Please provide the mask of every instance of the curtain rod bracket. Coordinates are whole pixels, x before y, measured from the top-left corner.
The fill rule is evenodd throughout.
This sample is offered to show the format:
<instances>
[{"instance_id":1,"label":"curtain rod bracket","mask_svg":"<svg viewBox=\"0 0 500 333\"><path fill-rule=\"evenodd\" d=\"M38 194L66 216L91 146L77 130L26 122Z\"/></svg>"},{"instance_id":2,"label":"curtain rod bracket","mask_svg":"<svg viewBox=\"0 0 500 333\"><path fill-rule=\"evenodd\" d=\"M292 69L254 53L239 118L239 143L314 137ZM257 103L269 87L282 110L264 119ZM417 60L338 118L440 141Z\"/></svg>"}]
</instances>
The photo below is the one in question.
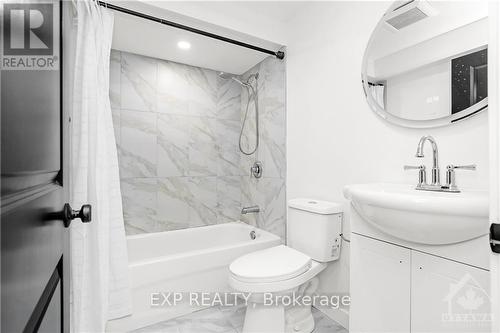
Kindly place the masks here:
<instances>
[{"instance_id":1,"label":"curtain rod bracket","mask_svg":"<svg viewBox=\"0 0 500 333\"><path fill-rule=\"evenodd\" d=\"M285 55L286 54L282 51L277 51L275 55L277 59L281 59L280 60L284 59Z\"/></svg>"}]
</instances>

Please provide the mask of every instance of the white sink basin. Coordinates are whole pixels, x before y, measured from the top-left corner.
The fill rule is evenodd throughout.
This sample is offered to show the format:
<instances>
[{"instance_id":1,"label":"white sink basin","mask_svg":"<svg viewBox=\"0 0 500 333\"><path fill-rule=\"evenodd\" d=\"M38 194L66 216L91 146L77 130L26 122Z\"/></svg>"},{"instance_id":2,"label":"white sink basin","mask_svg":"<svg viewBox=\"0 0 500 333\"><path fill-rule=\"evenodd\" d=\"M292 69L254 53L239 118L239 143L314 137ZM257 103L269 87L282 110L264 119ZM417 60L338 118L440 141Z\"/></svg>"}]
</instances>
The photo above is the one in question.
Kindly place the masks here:
<instances>
[{"instance_id":1,"label":"white sink basin","mask_svg":"<svg viewBox=\"0 0 500 333\"><path fill-rule=\"evenodd\" d=\"M384 232L398 238L408 241L425 244L438 245L462 242L488 234L488 195L487 191L464 190L460 193L449 193L414 190L414 186L398 184L359 184L344 187L344 196L351 201L354 208L364 220Z\"/></svg>"}]
</instances>

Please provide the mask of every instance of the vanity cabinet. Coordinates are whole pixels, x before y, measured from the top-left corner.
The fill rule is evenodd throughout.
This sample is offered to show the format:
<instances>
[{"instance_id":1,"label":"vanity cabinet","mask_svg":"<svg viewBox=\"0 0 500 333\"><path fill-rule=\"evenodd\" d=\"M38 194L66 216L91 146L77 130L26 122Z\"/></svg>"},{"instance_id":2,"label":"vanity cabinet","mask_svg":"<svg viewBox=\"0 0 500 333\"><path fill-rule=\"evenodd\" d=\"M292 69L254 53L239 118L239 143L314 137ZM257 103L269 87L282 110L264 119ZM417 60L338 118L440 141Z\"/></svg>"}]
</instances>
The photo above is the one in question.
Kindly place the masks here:
<instances>
[{"instance_id":1,"label":"vanity cabinet","mask_svg":"<svg viewBox=\"0 0 500 333\"><path fill-rule=\"evenodd\" d=\"M358 235L352 233L351 238L351 300L349 332L410 332L410 295L411 283L410 279L411 269L411 257L410 250L405 248Z\"/></svg>"},{"instance_id":2,"label":"vanity cabinet","mask_svg":"<svg viewBox=\"0 0 500 333\"><path fill-rule=\"evenodd\" d=\"M490 332L489 321L490 311L489 288L490 280L488 271L416 251L411 251L411 332Z\"/></svg>"},{"instance_id":3,"label":"vanity cabinet","mask_svg":"<svg viewBox=\"0 0 500 333\"><path fill-rule=\"evenodd\" d=\"M489 332L489 300L488 295L489 271L382 241L352 233L351 260L351 291L350 332Z\"/></svg>"}]
</instances>

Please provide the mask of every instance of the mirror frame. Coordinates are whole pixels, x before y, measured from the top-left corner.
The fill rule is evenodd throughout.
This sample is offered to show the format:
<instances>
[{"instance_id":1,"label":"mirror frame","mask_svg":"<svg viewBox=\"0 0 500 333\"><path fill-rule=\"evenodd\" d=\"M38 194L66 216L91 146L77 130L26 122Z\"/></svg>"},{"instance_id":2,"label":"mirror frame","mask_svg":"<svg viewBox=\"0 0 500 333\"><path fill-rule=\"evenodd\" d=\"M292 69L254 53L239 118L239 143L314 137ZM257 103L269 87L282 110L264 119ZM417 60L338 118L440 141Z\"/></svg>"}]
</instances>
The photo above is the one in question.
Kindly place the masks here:
<instances>
[{"instance_id":1,"label":"mirror frame","mask_svg":"<svg viewBox=\"0 0 500 333\"><path fill-rule=\"evenodd\" d=\"M393 115L381 107L375 100L372 95L368 93L369 89L367 72L368 58L367 52L373 44L374 34L381 26L384 22L382 16L372 32L366 46L363 58L361 76L363 89L366 100L373 112L386 121L392 124L408 128L428 128L441 127L457 123L481 113L488 109L488 97L473 105L466 109L454 114L444 117L426 120L412 120L399 117ZM385 13L384 17L392 7L392 4Z\"/></svg>"}]
</instances>

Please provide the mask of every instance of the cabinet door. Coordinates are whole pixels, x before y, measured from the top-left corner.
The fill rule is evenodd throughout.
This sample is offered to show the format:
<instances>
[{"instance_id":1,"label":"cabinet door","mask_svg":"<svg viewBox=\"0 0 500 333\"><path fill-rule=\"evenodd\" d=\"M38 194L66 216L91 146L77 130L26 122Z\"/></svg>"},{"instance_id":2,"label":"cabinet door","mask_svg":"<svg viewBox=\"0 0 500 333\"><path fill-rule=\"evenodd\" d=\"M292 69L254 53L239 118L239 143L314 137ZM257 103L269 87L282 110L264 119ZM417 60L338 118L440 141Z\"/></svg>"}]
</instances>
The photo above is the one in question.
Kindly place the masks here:
<instances>
[{"instance_id":1,"label":"cabinet door","mask_svg":"<svg viewBox=\"0 0 500 333\"><path fill-rule=\"evenodd\" d=\"M489 281L489 275L488 271L423 253L412 251L412 275L411 298L411 326L412 332L489 332L490 316Z\"/></svg>"},{"instance_id":2,"label":"cabinet door","mask_svg":"<svg viewBox=\"0 0 500 333\"><path fill-rule=\"evenodd\" d=\"M351 297L350 320L350 332L395 332L402 333L410 331L410 250L394 245L355 234L352 234L351 251L351 262L350 283Z\"/></svg>"}]
</instances>

